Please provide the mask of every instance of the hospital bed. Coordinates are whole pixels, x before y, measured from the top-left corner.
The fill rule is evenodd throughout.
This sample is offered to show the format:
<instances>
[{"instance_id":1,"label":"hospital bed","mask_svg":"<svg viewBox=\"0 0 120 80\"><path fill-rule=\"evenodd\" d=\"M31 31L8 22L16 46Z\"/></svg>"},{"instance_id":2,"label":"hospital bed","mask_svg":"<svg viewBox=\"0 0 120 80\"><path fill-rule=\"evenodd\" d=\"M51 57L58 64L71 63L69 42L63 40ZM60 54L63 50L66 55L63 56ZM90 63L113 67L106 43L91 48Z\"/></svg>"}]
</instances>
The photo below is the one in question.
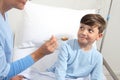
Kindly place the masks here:
<instances>
[{"instance_id":1,"label":"hospital bed","mask_svg":"<svg viewBox=\"0 0 120 80\"><path fill-rule=\"evenodd\" d=\"M76 35L77 35L77 31L79 27L80 22L80 18L84 15L90 13L97 13L100 11L97 9L93 9L77 10L65 8L54 7L43 5L36 4L29 2L28 2L25 7L24 11L22 12L23 22L24 20L23 24L24 30L19 30L23 33L21 33L22 36L17 40L20 40L19 44L16 46L15 44L14 50L14 54L13 61L17 60L33 52L34 51L45 41L53 34L57 37L58 41L58 44L61 45L61 43L65 43L62 40L63 37L67 37L69 39L77 38ZM57 57L57 49L54 53L46 56L40 60L28 69L21 73L23 75L31 80L54 80L54 78L55 78L53 74L48 72L43 72L48 68L56 61ZM87 76L86 78L82 78L76 79L75 80L89 80ZM65 79L68 80L72 80L74 79ZM106 80L106 78L104 79Z\"/></svg>"},{"instance_id":2,"label":"hospital bed","mask_svg":"<svg viewBox=\"0 0 120 80\"><path fill-rule=\"evenodd\" d=\"M55 54L57 54L57 50L56 49L55 53L48 55L43 58L36 63L32 66L26 70L21 73L20 74L20 75L24 75L27 80L55 80L55 75L51 72L47 72L46 69L50 67L56 60L57 59L57 55ZM35 48L28 48L26 49L15 49L15 51L17 54L15 56L14 60L20 59L20 58L25 56L34 51L35 50L37 49ZM89 80L88 77L84 78L72 79L66 78L66 80Z\"/></svg>"}]
</instances>

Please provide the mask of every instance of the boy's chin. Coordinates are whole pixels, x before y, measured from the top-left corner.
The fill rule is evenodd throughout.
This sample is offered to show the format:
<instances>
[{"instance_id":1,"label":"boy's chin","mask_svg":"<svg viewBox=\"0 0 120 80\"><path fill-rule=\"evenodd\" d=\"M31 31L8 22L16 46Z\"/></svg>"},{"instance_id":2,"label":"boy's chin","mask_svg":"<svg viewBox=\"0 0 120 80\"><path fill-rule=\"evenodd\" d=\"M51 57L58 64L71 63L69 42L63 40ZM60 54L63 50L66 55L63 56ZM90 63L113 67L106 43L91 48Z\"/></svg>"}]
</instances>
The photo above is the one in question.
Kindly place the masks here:
<instances>
[{"instance_id":1,"label":"boy's chin","mask_svg":"<svg viewBox=\"0 0 120 80\"><path fill-rule=\"evenodd\" d=\"M87 44L87 42L79 42L80 45L86 46Z\"/></svg>"},{"instance_id":2,"label":"boy's chin","mask_svg":"<svg viewBox=\"0 0 120 80\"><path fill-rule=\"evenodd\" d=\"M83 40L78 40L79 45L80 44L84 44L83 45L87 44L87 41Z\"/></svg>"}]
</instances>

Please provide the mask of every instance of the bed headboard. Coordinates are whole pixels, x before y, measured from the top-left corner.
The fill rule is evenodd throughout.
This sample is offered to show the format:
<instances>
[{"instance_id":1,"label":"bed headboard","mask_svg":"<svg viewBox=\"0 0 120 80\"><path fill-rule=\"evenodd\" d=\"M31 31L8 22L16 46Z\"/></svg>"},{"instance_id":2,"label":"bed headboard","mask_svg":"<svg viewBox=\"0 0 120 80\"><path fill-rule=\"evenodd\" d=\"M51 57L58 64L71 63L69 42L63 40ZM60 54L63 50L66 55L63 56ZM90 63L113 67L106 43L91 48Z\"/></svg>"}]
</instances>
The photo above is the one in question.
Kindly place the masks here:
<instances>
[{"instance_id":1,"label":"bed headboard","mask_svg":"<svg viewBox=\"0 0 120 80\"><path fill-rule=\"evenodd\" d=\"M23 17L22 21L22 25L19 29L18 34L16 34L16 40L15 38L18 47L18 45L20 45L25 42L31 42L35 44L39 44L39 45L45 41L45 40L49 39L51 35L55 35L58 39L63 35L63 36L67 36L71 38L76 38L78 29L79 29L80 21L81 17L85 15L85 14L92 13L96 13L97 11L97 9L87 9L77 10L65 8L56 7L43 5L37 4L30 2L28 2L25 7L25 8L22 12L22 17Z\"/></svg>"}]
</instances>

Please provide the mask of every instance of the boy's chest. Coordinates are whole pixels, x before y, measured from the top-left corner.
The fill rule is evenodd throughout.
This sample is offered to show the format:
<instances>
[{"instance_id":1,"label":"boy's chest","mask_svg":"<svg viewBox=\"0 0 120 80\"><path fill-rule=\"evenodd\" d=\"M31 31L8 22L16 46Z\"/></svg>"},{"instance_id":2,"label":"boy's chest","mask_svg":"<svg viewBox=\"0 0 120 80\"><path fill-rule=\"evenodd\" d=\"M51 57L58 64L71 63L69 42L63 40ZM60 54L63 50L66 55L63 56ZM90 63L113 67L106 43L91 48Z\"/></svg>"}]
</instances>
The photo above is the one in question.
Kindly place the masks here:
<instances>
[{"instance_id":1,"label":"boy's chest","mask_svg":"<svg viewBox=\"0 0 120 80\"><path fill-rule=\"evenodd\" d=\"M71 51L71 53L69 53L68 64L78 64L83 66L86 65L91 65L93 63L92 60L92 54L90 53L84 53L79 50L75 50L77 51Z\"/></svg>"}]
</instances>

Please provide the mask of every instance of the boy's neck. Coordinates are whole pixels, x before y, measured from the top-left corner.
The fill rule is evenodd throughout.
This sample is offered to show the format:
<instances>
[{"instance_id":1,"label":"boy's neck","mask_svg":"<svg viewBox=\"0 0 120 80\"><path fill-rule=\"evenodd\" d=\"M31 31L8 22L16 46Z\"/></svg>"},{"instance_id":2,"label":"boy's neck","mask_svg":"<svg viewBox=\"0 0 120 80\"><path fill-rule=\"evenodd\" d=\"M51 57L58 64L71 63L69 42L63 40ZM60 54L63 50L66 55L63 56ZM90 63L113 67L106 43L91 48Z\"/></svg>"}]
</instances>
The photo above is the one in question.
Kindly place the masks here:
<instances>
[{"instance_id":1,"label":"boy's neck","mask_svg":"<svg viewBox=\"0 0 120 80\"><path fill-rule=\"evenodd\" d=\"M85 51L89 51L92 47L92 45L85 45L79 44L81 49Z\"/></svg>"}]
</instances>

